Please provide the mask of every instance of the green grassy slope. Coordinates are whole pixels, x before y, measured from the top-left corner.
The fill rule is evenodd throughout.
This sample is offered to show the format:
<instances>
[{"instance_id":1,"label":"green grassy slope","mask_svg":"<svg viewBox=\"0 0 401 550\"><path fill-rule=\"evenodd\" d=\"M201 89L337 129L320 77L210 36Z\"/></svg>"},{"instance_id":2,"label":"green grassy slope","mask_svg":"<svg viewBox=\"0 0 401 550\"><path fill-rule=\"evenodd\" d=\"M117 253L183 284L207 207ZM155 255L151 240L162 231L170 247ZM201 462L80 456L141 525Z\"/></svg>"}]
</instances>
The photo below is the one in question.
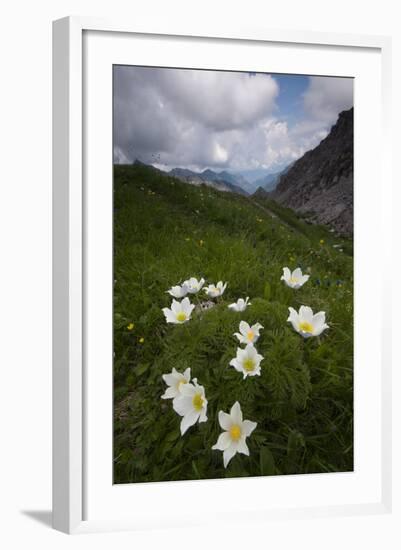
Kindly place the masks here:
<instances>
[{"instance_id":1,"label":"green grassy slope","mask_svg":"<svg viewBox=\"0 0 401 550\"><path fill-rule=\"evenodd\" d=\"M114 192L114 432L114 478L116 483L338 471L348 471L353 469L353 431L352 422L353 388L352 259L350 242L341 253L331 246L337 240L324 229L309 226L297 218L297 226L281 218L277 209L275 218L245 197L215 191L206 187L195 187L165 176L145 166L116 166ZM170 305L171 299L165 290L191 276L204 277L208 282L227 281L228 287L221 301L211 310L197 314L185 325L167 325L160 309ZM194 425L182 438L179 431L180 418L172 408L171 402L160 398L166 387L160 375L176 368L183 371L189 365L193 375L205 387L208 400L208 422ZM221 430L216 416L220 409L227 411L237 399L240 403L245 417L259 424L247 442L251 457L236 454L225 471L221 452L210 450ZM245 379L228 364L236 354L237 340L232 336L242 318L251 323L259 322L265 327L256 346L264 358L261 375ZM287 322L288 306L297 307L308 304L314 311L324 310L330 328L320 337L304 341ZM310 279L299 291L286 288L280 279L283 266L301 267L311 273ZM243 314L227 310L227 304L247 295L253 304Z\"/></svg>"}]
</instances>

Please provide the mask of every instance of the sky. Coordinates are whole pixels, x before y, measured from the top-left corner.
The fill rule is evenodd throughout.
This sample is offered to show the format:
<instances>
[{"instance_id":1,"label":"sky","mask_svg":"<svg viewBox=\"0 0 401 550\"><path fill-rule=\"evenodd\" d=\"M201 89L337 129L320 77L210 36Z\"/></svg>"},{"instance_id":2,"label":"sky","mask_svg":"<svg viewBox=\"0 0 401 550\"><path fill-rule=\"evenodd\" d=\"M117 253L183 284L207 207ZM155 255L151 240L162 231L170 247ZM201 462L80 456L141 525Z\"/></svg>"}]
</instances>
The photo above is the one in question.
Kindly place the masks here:
<instances>
[{"instance_id":1,"label":"sky","mask_svg":"<svg viewBox=\"0 0 401 550\"><path fill-rule=\"evenodd\" d=\"M340 112L353 106L353 80L348 78L182 69L124 66L114 66L114 163L131 163L136 159L165 170L178 167L199 171L206 169L240 171L262 169L272 172L280 170L320 143L335 122Z\"/></svg>"}]
</instances>

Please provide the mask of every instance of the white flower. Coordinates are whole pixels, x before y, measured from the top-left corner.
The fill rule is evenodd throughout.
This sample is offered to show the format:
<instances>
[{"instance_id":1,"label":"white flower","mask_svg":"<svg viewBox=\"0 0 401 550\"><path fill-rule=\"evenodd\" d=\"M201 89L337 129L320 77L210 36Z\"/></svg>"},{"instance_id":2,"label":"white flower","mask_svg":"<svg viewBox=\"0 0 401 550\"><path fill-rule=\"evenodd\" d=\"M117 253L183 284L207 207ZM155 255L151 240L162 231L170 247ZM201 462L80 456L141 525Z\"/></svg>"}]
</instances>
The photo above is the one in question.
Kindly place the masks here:
<instances>
[{"instance_id":1,"label":"white flower","mask_svg":"<svg viewBox=\"0 0 401 550\"><path fill-rule=\"evenodd\" d=\"M311 308L307 306L300 306L299 313L291 307L288 308L290 313L287 321L291 323L294 329L305 338L308 338L312 336L319 336L324 330L329 328L325 321L325 312L322 311L314 314Z\"/></svg>"},{"instance_id":2,"label":"white flower","mask_svg":"<svg viewBox=\"0 0 401 550\"><path fill-rule=\"evenodd\" d=\"M237 348L237 353L236 357L230 361L230 366L233 366L238 372L242 372L244 380L247 376L251 376L260 375L261 370L260 363L264 357L257 353L257 351L253 344L248 344L245 349Z\"/></svg>"},{"instance_id":3,"label":"white flower","mask_svg":"<svg viewBox=\"0 0 401 550\"><path fill-rule=\"evenodd\" d=\"M200 291L203 286L205 282L206 281L202 278L198 281L195 277L191 277L191 278L185 281L184 281L183 285L185 285L187 289L187 293L194 294Z\"/></svg>"},{"instance_id":4,"label":"white flower","mask_svg":"<svg viewBox=\"0 0 401 550\"><path fill-rule=\"evenodd\" d=\"M283 280L287 286L294 289L298 289L305 284L308 280L310 276L308 275L303 275L301 270L298 266L292 273L288 267L283 267L283 274L280 279Z\"/></svg>"},{"instance_id":5,"label":"white flower","mask_svg":"<svg viewBox=\"0 0 401 550\"><path fill-rule=\"evenodd\" d=\"M163 308L162 310L166 318L167 323L181 324L189 320L191 316L192 311L195 306L191 304L189 298L187 297L180 302L173 299L171 306L171 309L167 308Z\"/></svg>"},{"instance_id":6,"label":"white flower","mask_svg":"<svg viewBox=\"0 0 401 550\"><path fill-rule=\"evenodd\" d=\"M225 431L221 433L216 443L212 448L223 451L223 455L224 467L227 468L227 466L230 461L237 452L249 456L249 450L246 443L246 437L250 436L253 431L256 427L258 423L247 420L243 420L241 408L239 403L235 402L231 409L229 414L222 411L219 412L219 423L221 427Z\"/></svg>"},{"instance_id":7,"label":"white flower","mask_svg":"<svg viewBox=\"0 0 401 550\"><path fill-rule=\"evenodd\" d=\"M168 293L175 298L179 299L185 297L189 290L184 282L182 285L177 285L170 288L167 292Z\"/></svg>"},{"instance_id":8,"label":"white flower","mask_svg":"<svg viewBox=\"0 0 401 550\"><path fill-rule=\"evenodd\" d=\"M239 325L239 329L240 333L233 333L237 338L241 344L254 344L258 339L260 335L260 330L264 328L259 322L251 326L245 321L241 321Z\"/></svg>"},{"instance_id":9,"label":"white flower","mask_svg":"<svg viewBox=\"0 0 401 550\"><path fill-rule=\"evenodd\" d=\"M251 302L249 302L249 297L247 297L246 300L239 298L236 302L229 305L228 304L228 308L237 312L244 312L248 305L251 305Z\"/></svg>"},{"instance_id":10,"label":"white flower","mask_svg":"<svg viewBox=\"0 0 401 550\"><path fill-rule=\"evenodd\" d=\"M163 399L171 399L177 397L181 391L182 385L190 382L191 373L190 372L190 368L188 368L182 373L178 372L174 367L171 373L162 375L164 382L169 386L161 397Z\"/></svg>"},{"instance_id":11,"label":"white flower","mask_svg":"<svg viewBox=\"0 0 401 550\"><path fill-rule=\"evenodd\" d=\"M196 378L193 378L193 383L185 384L181 386L180 394L173 400L173 408L179 415L183 417L180 425L181 435L184 435L188 428L198 422L206 422L207 418L206 414L207 410L207 401L205 395L205 391L203 386L198 385Z\"/></svg>"},{"instance_id":12,"label":"white flower","mask_svg":"<svg viewBox=\"0 0 401 550\"><path fill-rule=\"evenodd\" d=\"M221 296L224 292L226 288L227 284L227 283L222 284L224 282L220 281L215 285L212 284L210 285L204 289L206 293L209 297L214 298Z\"/></svg>"}]
</instances>

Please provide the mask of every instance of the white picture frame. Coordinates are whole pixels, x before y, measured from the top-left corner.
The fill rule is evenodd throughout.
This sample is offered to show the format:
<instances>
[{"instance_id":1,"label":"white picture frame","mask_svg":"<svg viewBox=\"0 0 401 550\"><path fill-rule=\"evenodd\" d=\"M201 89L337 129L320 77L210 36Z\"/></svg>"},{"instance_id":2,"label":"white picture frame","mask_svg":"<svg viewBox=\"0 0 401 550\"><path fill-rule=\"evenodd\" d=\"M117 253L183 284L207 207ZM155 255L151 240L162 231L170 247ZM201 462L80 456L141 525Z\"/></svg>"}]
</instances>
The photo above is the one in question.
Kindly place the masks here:
<instances>
[{"instance_id":1,"label":"white picture frame","mask_svg":"<svg viewBox=\"0 0 401 550\"><path fill-rule=\"evenodd\" d=\"M159 498L162 503L171 498L170 484L143 484L130 496L130 486L120 487L117 495L93 491L93 486L102 487L102 470L97 471L89 459L91 448L105 449L98 461L106 465L112 459L102 443L89 435L94 433L91 408L96 400L91 393L93 381L89 373L91 332L86 321L92 302L87 298L89 282L86 272L91 262L101 261L91 256L92 231L90 224L96 219L95 210L107 207L108 194L99 192L100 198L95 200L84 184L88 174L85 155L96 155L87 142L88 107L85 85L88 78L98 78L90 69L86 73L84 65L98 58L100 75L102 63L110 62L120 46L124 60L129 60L130 54L122 40L139 39L149 42L166 41L166 52L157 47L141 52L143 64L168 63L168 43L174 51L176 40L189 46L196 41L198 50L225 47L224 55L235 46L239 55L228 64L241 70L241 47L283 46L293 50L302 49L305 59L318 48L325 48L333 58L341 52L342 58L364 52L369 56L365 68L371 66L381 81L375 83L375 123L380 131L376 139L380 146L380 157L376 168L382 194L390 183L389 137L390 117L390 38L267 30L205 29L186 29L171 25L149 29L136 24L70 16L54 22L53 45L53 389L53 528L69 533L103 530L132 529L170 524L170 518L150 513ZM285 481L278 478L271 482L276 485L285 483L284 497L291 483L300 485L294 505L289 507L283 502L271 503L266 509L256 499L254 508L245 510L243 518L261 521L274 517L310 517L317 514L339 515L389 512L391 509L391 366L389 335L380 324L380 339L375 349L363 356L371 365L372 376L367 389L358 389L358 376L355 385L362 404L373 397L377 415L374 445L379 449L374 463L376 485L359 499L355 496L366 479L360 479L349 499L327 500L319 505L303 496L302 482L288 476ZM385 248L380 250L384 268L372 285L380 292L375 304L380 320L391 302L385 276L388 257ZM262 481L258 480L224 480L228 497L241 482L241 491L255 495ZM386 242L379 238L387 232L389 202L383 201L378 214L380 221L371 237L374 243ZM196 481L196 490L200 499L222 489L221 481ZM135 502L139 497L143 506L142 512L122 514L115 502ZM110 432L109 407L104 405L99 417ZM112 393L105 376L96 389L103 396ZM181 482L173 488L176 494L185 496L190 482ZM98 513L88 516L88 502L99 501ZM361 238L358 270L364 267L364 242ZM108 140L94 144L100 154L107 152ZM203 522L202 518L189 515L182 520L187 524ZM356 224L365 224L363 211L356 209ZM111 242L110 227L106 222L104 229L106 242ZM101 500L112 503L115 514L103 506ZM364 300L366 289L361 282L360 300ZM320 481L311 486L311 494L319 489ZM351 64L345 71L345 76L353 76ZM343 475L343 482L342 489L352 482ZM111 104L109 118L99 129L109 128ZM94 39L88 44L85 38L89 32ZM107 102L107 90L98 100ZM89 285L91 294L102 290ZM361 174L364 166L364 159L359 156ZM111 44L120 42L113 54ZM103 43L107 36L107 54ZM140 64L137 56L132 64ZM360 347L356 353L364 354ZM317 56L314 63L321 63ZM364 315L360 309L362 324Z\"/></svg>"}]
</instances>

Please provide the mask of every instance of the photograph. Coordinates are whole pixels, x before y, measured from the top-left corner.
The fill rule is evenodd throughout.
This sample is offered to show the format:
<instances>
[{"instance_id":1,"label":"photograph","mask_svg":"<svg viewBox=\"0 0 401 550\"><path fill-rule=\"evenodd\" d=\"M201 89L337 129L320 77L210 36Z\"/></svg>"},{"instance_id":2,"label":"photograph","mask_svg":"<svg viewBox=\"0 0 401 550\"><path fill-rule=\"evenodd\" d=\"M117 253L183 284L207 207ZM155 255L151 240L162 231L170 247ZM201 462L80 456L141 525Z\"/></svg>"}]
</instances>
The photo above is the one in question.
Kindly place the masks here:
<instances>
[{"instance_id":1,"label":"photograph","mask_svg":"<svg viewBox=\"0 0 401 550\"><path fill-rule=\"evenodd\" d=\"M354 292L353 287L354 79L337 75L307 75L142 66L113 65L113 151L113 281L113 480L114 484L346 472L354 471Z\"/></svg>"}]
</instances>

